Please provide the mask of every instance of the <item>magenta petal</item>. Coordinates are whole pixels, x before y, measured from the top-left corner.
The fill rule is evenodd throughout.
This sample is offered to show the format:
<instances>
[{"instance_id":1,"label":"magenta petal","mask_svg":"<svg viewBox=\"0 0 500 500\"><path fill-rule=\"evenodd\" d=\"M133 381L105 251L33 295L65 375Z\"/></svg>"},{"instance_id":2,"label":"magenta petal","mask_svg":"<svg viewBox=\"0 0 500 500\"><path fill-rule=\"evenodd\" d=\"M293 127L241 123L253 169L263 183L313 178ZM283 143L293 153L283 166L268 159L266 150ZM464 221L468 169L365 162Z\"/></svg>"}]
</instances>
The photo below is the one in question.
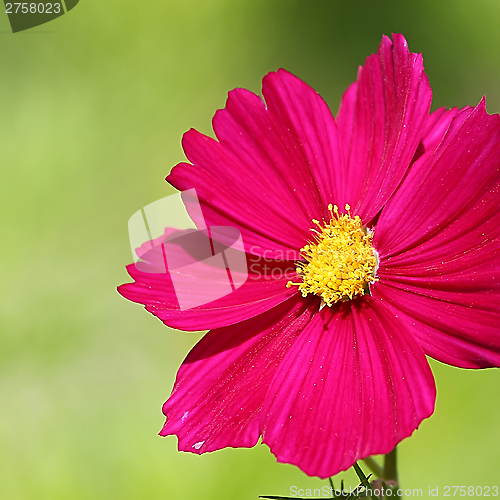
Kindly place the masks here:
<instances>
[{"instance_id":1,"label":"magenta petal","mask_svg":"<svg viewBox=\"0 0 500 500\"><path fill-rule=\"evenodd\" d=\"M237 447L250 447L255 445L259 437L259 422L263 401L276 369L285 354L309 320L311 313L308 307L312 301L296 297L256 318L228 327L210 331L193 349L180 368L172 394L162 409L168 419L160 434L164 436L174 434L178 436L180 450L201 453L212 451L228 446Z\"/></svg>"},{"instance_id":2,"label":"magenta petal","mask_svg":"<svg viewBox=\"0 0 500 500\"><path fill-rule=\"evenodd\" d=\"M215 165L225 165L225 173L230 172L237 161L225 161L222 157L213 159L209 153L201 151L201 156L207 158L206 169L187 163L181 163L174 167L167 179L173 186L182 191L195 188L203 211L204 225L223 225L237 228L241 233L247 253L281 259L300 249L308 235L305 220L301 227L292 225L296 213L286 204L279 204L280 195L276 192L266 198L272 204L264 210L259 188L248 180L248 185L252 186L252 194L240 185L240 180L245 179L245 175L240 169L235 168L239 176L236 180L210 166L211 162ZM184 135L186 141L197 136L200 143L206 141L205 145L218 149L219 143L193 130Z\"/></svg>"},{"instance_id":3,"label":"magenta petal","mask_svg":"<svg viewBox=\"0 0 500 500\"><path fill-rule=\"evenodd\" d=\"M369 298L350 304L343 304L333 309L325 308L310 321L285 356L269 389L262 411L263 419L262 428L263 440L280 461L297 465L307 474L327 478L347 469L357 460L375 454L389 453L401 439L410 436L424 418L430 416L434 409L435 389L432 374L421 348L386 307Z\"/></svg>"},{"instance_id":4,"label":"magenta petal","mask_svg":"<svg viewBox=\"0 0 500 500\"><path fill-rule=\"evenodd\" d=\"M226 107L216 113L212 123L219 142L192 130L185 134L183 144L186 155L193 165L181 163L173 169L167 180L180 190L195 188L202 205L207 225L234 226L240 230L248 252L258 255L267 249L274 252L271 256L280 257L279 252L300 249L309 237L311 220L324 215L335 184L333 167L340 168L340 163L335 124L326 104L311 88L285 71L265 77L264 90L270 102L269 110L259 97L249 91L237 89L229 93ZM324 188L317 188L316 177L325 183ZM295 108L289 108L290 101L295 100Z\"/></svg>"},{"instance_id":5,"label":"magenta petal","mask_svg":"<svg viewBox=\"0 0 500 500\"><path fill-rule=\"evenodd\" d=\"M415 175L417 170L426 162L423 160L432 155L438 147L443 147L453 136L453 131L459 128L472 112L474 108L468 107L462 109L454 108L447 110L443 107L436 110L429 115L423 135L413 158L411 167L412 171L412 175Z\"/></svg>"},{"instance_id":6,"label":"magenta petal","mask_svg":"<svg viewBox=\"0 0 500 500\"><path fill-rule=\"evenodd\" d=\"M374 242L380 255L379 282L373 286L373 295L381 294L405 319L420 341L426 353L444 362L461 367L475 368L500 366L500 207L497 202L500 189L500 119L498 115L488 116L482 101L477 108L460 112L452 121L448 132L435 152L418 160L403 183L383 211L376 228Z\"/></svg>"},{"instance_id":7,"label":"magenta petal","mask_svg":"<svg viewBox=\"0 0 500 500\"><path fill-rule=\"evenodd\" d=\"M293 153L295 160L300 167L292 166L294 181L300 196L301 186L306 185L312 173L315 183L314 189L319 191L319 201L322 212L311 213L312 218L320 218L320 214L327 216L327 207L329 203L336 203L344 196L340 191L342 187L342 172L345 168L343 154L334 118L327 104L317 92L301 80L285 70L281 69L274 73L268 74L263 81L263 93L269 112L280 131L280 135L286 143L287 149ZM300 179L300 175L304 175L304 179Z\"/></svg>"},{"instance_id":8,"label":"magenta petal","mask_svg":"<svg viewBox=\"0 0 500 500\"><path fill-rule=\"evenodd\" d=\"M120 286L118 290L123 296L132 301L143 304L147 310L163 321L166 325L183 330L195 331L221 327L236 323L258 315L285 301L297 292L296 287L286 288L286 284L289 280L296 281L295 264L289 261L264 261L260 258L253 256L248 256L248 278L246 282L234 291L218 299L191 309L180 310L176 293L174 289L170 275L166 273L148 273L139 271L135 265L128 266L127 270L135 282ZM200 283L200 287L194 288L192 292L203 296L204 290Z\"/></svg>"},{"instance_id":9,"label":"magenta petal","mask_svg":"<svg viewBox=\"0 0 500 500\"><path fill-rule=\"evenodd\" d=\"M374 242L381 256L394 258L404 252L399 259L407 260L439 245L443 251L448 251L445 244L463 236L464 246L477 244L477 239L467 237L468 232L489 221L499 210L498 203L495 199L500 178L498 167L500 160L500 116L486 114L484 102L480 102L477 108L460 113L453 120L447 135L438 149L430 156L425 155L417 161L400 187L385 208L377 225Z\"/></svg>"},{"instance_id":10,"label":"magenta petal","mask_svg":"<svg viewBox=\"0 0 500 500\"><path fill-rule=\"evenodd\" d=\"M468 107L461 110L457 108L453 108L449 110L445 108L439 108L430 114L426 124L422 139L423 152L427 152L434 151L439 145L448 131L452 121L458 114L463 112L472 111L472 108Z\"/></svg>"},{"instance_id":11,"label":"magenta petal","mask_svg":"<svg viewBox=\"0 0 500 500\"><path fill-rule=\"evenodd\" d=\"M386 284L378 283L373 288L372 293L375 298L383 301L391 308L405 327L418 341L426 354L442 362L463 368L483 368L500 366L500 313L498 305L500 300L497 281L495 294L490 294L485 290L457 293L395 283Z\"/></svg>"},{"instance_id":12,"label":"magenta petal","mask_svg":"<svg viewBox=\"0 0 500 500\"><path fill-rule=\"evenodd\" d=\"M358 83L355 80L348 88L345 92L344 92L336 119L337 126L346 163L349 160L355 112L357 92ZM343 205L340 201L339 205Z\"/></svg>"},{"instance_id":13,"label":"magenta petal","mask_svg":"<svg viewBox=\"0 0 500 500\"><path fill-rule=\"evenodd\" d=\"M356 87L351 87L344 95L337 122L348 165L345 180L345 200L367 222L373 219L384 205L402 180L410 164L422 136L429 111L432 95L428 80L424 72L421 55L410 53L404 36L395 34L392 43L388 37L383 38L377 53L367 58L366 63L360 70ZM341 199L338 204L342 205L345 201ZM352 112L352 118L348 116Z\"/></svg>"}]
</instances>

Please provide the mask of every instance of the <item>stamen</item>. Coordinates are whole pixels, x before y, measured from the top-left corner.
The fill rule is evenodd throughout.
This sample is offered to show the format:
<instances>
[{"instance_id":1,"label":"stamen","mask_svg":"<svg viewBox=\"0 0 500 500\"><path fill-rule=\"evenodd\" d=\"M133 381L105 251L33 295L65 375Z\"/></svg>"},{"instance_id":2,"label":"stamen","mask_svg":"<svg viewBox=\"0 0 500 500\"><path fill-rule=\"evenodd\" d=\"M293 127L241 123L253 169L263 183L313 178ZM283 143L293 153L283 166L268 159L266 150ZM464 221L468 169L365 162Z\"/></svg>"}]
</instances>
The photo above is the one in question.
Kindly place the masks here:
<instances>
[{"instance_id":1,"label":"stamen","mask_svg":"<svg viewBox=\"0 0 500 500\"><path fill-rule=\"evenodd\" d=\"M297 273L303 278L301 283L288 282L286 286L297 285L304 297L311 293L319 296L326 305L330 306L338 301L351 300L357 296L361 296L369 291L369 285L377 280L375 274L377 263L377 255L372 243L373 237L373 231L369 231L363 226L359 216L351 217L350 206L346 203L345 208L347 213L340 215L337 205L328 204L328 209L330 216L330 221L321 223L316 220L311 221L319 228L310 229L314 234L313 239L301 249L301 254L305 261L297 262Z\"/></svg>"}]
</instances>

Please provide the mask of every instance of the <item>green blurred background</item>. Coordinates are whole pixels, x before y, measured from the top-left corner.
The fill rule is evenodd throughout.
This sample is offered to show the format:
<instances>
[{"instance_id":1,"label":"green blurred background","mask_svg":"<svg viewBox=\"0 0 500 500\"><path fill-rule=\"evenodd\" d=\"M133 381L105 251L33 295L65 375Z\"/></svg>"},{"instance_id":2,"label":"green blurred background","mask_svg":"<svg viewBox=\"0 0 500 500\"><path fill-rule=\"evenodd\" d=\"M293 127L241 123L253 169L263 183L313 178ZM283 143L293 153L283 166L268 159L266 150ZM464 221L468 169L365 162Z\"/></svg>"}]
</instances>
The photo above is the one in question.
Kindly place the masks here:
<instances>
[{"instance_id":1,"label":"green blurred background","mask_svg":"<svg viewBox=\"0 0 500 500\"><path fill-rule=\"evenodd\" d=\"M141 207L175 191L163 181L172 166L184 159L179 139L190 126L210 134L212 113L224 105L227 90L242 86L259 93L262 75L281 66L300 76L324 96L336 113L341 93L356 76L357 68L377 48L382 33L403 32L412 51L422 52L434 94L434 107L474 105L486 93L489 112L500 112L500 4L497 0L391 1L206 0L82 1L73 11L46 25L13 35L5 13L0 16L1 238L0 499L255 499L258 494L288 494L290 486L320 488L325 482L304 476L296 467L278 464L264 445L246 451L229 449L201 456L176 452L176 437L158 438L163 419L160 406L169 395L178 366L200 335L171 331L144 310L119 296L115 286L129 280L124 267L131 259L127 230L127 219ZM422 488L450 485L491 485L500 483L500 371L462 371L432 362L438 388L437 413L400 446L400 474L403 487ZM352 486L356 476L349 471L341 476Z\"/></svg>"}]
</instances>

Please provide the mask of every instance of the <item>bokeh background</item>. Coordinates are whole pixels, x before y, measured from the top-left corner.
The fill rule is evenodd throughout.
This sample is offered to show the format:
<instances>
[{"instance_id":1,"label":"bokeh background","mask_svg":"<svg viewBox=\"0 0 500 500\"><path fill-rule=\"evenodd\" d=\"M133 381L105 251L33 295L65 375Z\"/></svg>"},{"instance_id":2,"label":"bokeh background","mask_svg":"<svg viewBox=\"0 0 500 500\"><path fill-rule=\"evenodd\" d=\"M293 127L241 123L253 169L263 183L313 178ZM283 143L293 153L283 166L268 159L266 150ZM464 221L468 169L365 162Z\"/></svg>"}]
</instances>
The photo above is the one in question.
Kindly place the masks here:
<instances>
[{"instance_id":1,"label":"bokeh background","mask_svg":"<svg viewBox=\"0 0 500 500\"><path fill-rule=\"evenodd\" d=\"M328 0L107 0L82 0L73 11L46 25L13 36L5 14L0 15L1 272L0 421L0 498L8 500L193 499L254 499L260 494L288 494L290 486L318 488L327 483L305 476L293 466L278 464L264 445L248 450L229 449L201 456L176 452L176 437L162 438L156 436L163 422L160 406L169 395L178 365L201 335L170 330L137 305L125 301L114 288L128 279L124 266L131 261L127 230L127 219L141 207L175 191L163 181L172 166L184 159L179 139L190 126L211 134L210 120L215 110L224 106L227 90L242 86L259 93L261 77L281 66L297 74L323 95L336 113L342 91L356 78L357 67L377 48L382 33L403 32L412 51L422 52L434 94L433 107L475 105L485 93L489 112L500 112L500 2L493 0L350 1ZM500 483L500 370L464 371L432 362L438 388L437 412L400 446L400 478L404 488L426 488L449 485L491 485ZM353 472L342 473L348 485L356 484Z\"/></svg>"}]
</instances>

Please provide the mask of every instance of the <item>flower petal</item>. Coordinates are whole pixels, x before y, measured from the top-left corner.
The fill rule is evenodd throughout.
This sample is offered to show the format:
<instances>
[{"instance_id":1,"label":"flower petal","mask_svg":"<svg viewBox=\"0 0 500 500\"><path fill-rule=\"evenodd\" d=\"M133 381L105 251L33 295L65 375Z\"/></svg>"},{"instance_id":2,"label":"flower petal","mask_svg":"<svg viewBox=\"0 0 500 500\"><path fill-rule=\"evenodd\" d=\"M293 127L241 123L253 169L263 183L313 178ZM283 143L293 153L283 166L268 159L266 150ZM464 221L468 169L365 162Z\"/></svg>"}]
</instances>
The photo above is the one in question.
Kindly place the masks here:
<instances>
[{"instance_id":1,"label":"flower petal","mask_svg":"<svg viewBox=\"0 0 500 500\"><path fill-rule=\"evenodd\" d=\"M439 290L439 285L434 289L415 286L388 281L384 284L382 280L371 288L373 297L382 301L390 307L409 331L418 341L426 354L442 362L463 368L483 368L500 366L500 313L498 309L499 297L497 280L497 293L491 294L485 290L470 292L466 289L461 293Z\"/></svg>"},{"instance_id":2,"label":"flower petal","mask_svg":"<svg viewBox=\"0 0 500 500\"><path fill-rule=\"evenodd\" d=\"M297 292L296 287L286 288L288 280L297 281L294 262L265 260L260 257L247 255L248 263L248 278L243 285L230 293L217 299L187 310L180 309L176 292L169 273L161 273L141 272L136 265L130 265L126 268L135 282L120 286L118 290L123 296L132 301L143 304L147 310L171 327L191 331L203 330L231 325L256 316L285 301ZM206 283L201 283L192 289L191 293L201 297L198 303L203 302L203 297L207 296Z\"/></svg>"},{"instance_id":3,"label":"flower petal","mask_svg":"<svg viewBox=\"0 0 500 500\"><path fill-rule=\"evenodd\" d=\"M308 109L308 115L303 117L304 124L300 132L289 129L282 121L289 118L271 113L258 96L244 89L236 89L229 93L226 107L215 114L213 121L213 127L219 142L192 130L185 134L183 144L186 155L193 165L182 163L176 166L166 179L180 190L195 188L202 205L207 225L233 226L239 229L250 253L261 254L266 250L273 250L275 258L290 249L299 250L310 236L311 219L321 216L325 208L313 175L310 162L321 146L326 157L316 162L324 176L327 171L322 162L331 161L328 140L335 135L333 119L326 121L327 108L319 97L313 97L312 90L306 85L282 71L275 77L269 76L267 82L281 80L283 84L293 86L288 90L303 101L301 111ZM317 136L316 124L322 122L325 136L321 145ZM271 97L274 108L280 99L288 98L286 92ZM272 85L267 84L269 92Z\"/></svg>"},{"instance_id":4,"label":"flower petal","mask_svg":"<svg viewBox=\"0 0 500 500\"><path fill-rule=\"evenodd\" d=\"M210 331L193 349L180 368L172 394L162 409L168 420L159 435L177 434L179 450L201 454L228 446L239 447L250 447L255 445L259 437L259 418L264 398L276 370L283 357L311 317L310 302L298 295L262 315L230 327Z\"/></svg>"},{"instance_id":5,"label":"flower petal","mask_svg":"<svg viewBox=\"0 0 500 500\"><path fill-rule=\"evenodd\" d=\"M293 151L298 161L303 167L298 170L310 171L320 195L319 204L320 210L310 214L317 219L328 216L327 208L329 203L336 203L342 195L339 191L342 187L342 173L345 168L343 154L337 129L333 116L328 106L321 96L312 88L301 80L287 71L281 69L274 73L268 74L263 81L263 93L269 111L279 129L288 150ZM294 180L299 187L303 184L294 168L292 173Z\"/></svg>"},{"instance_id":6,"label":"flower petal","mask_svg":"<svg viewBox=\"0 0 500 500\"><path fill-rule=\"evenodd\" d=\"M466 112L471 112L473 108L467 107L460 110L457 108L453 108L447 110L443 107L436 110L429 115L423 135L421 143L422 143L422 148L425 153L435 150L440 144L448 131L452 121L458 114Z\"/></svg>"},{"instance_id":7,"label":"flower petal","mask_svg":"<svg viewBox=\"0 0 500 500\"><path fill-rule=\"evenodd\" d=\"M409 333L385 306L368 298L350 303L343 303L331 309L326 307L309 322L283 359L267 394L262 413L264 419L262 425L263 442L268 444L279 461L298 465L306 474L327 478L351 467L355 461L371 455L390 452L400 440L412 434L422 420L433 412L435 393L433 377L422 350Z\"/></svg>"},{"instance_id":8,"label":"flower petal","mask_svg":"<svg viewBox=\"0 0 500 500\"><path fill-rule=\"evenodd\" d=\"M500 119L498 115L488 116L483 101L476 108L460 112L453 120L447 134L435 152L418 159L401 186L382 212L375 231L374 243L380 255L379 282L372 287L374 295L381 294L410 319L426 353L442 361L461 367L476 368L500 365L500 207L498 202L500 190Z\"/></svg>"},{"instance_id":9,"label":"flower petal","mask_svg":"<svg viewBox=\"0 0 500 500\"><path fill-rule=\"evenodd\" d=\"M476 108L462 112L453 119L450 129L438 149L430 156L424 156L418 160L384 210L377 225L374 241L381 255L394 257L404 252L406 261L410 255L409 250L414 249L414 253L421 253L424 248L419 246L425 243L425 249L438 244L445 250L443 243L466 233L489 218L498 211L498 203L486 203L482 200L486 196L497 196L495 191L500 178L500 116L486 114L484 100Z\"/></svg>"},{"instance_id":10,"label":"flower petal","mask_svg":"<svg viewBox=\"0 0 500 500\"><path fill-rule=\"evenodd\" d=\"M343 145L345 158L348 159L344 190L346 199L339 199L338 205L350 204L366 223L374 219L402 180L409 166L423 134L426 121L429 112L432 95L427 77L424 72L421 55L409 52L406 41L402 35L394 34L392 43L389 38L384 36L377 53L367 58L365 66L360 68L357 85L350 87L344 96L337 119L337 124Z\"/></svg>"}]
</instances>

